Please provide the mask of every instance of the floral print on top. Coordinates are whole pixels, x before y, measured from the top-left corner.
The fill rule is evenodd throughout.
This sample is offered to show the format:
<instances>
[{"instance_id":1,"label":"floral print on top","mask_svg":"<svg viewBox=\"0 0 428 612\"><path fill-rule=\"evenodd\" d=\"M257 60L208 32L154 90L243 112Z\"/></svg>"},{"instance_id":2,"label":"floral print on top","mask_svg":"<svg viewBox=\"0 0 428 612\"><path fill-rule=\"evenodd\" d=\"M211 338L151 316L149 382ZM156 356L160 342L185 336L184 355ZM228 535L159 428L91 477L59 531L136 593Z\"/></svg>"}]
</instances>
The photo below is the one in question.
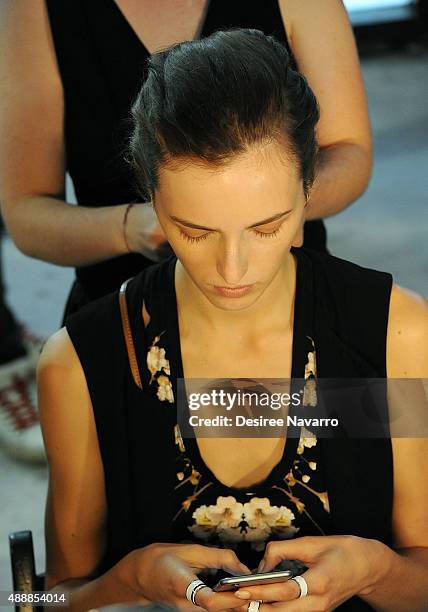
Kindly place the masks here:
<instances>
[{"instance_id":1,"label":"floral print on top","mask_svg":"<svg viewBox=\"0 0 428 612\"><path fill-rule=\"evenodd\" d=\"M177 461L175 496L177 510L174 519L182 541L189 541L189 531L194 540L234 549L241 543L246 543L253 551L263 551L267 541L274 539L281 540L291 538L302 531L301 535L324 535L328 529L329 502L320 464L316 437L309 431L302 427L295 456L289 469L271 482L266 478L266 486L260 485L239 489L229 488L197 470L189 456L176 425ZM251 491L257 488L257 494ZM283 456L283 463L287 462Z\"/></svg>"},{"instance_id":2,"label":"floral print on top","mask_svg":"<svg viewBox=\"0 0 428 612\"><path fill-rule=\"evenodd\" d=\"M151 375L149 382L149 385L156 382L158 386L157 391L157 396L159 400L174 403L174 398L173 391L170 379L170 366L169 361L166 357L166 353L164 348L158 345L161 337L165 330L155 337L152 342L147 353L147 358L146 360L148 369Z\"/></svg>"},{"instance_id":3,"label":"floral print on top","mask_svg":"<svg viewBox=\"0 0 428 612\"><path fill-rule=\"evenodd\" d=\"M228 488L217 480L209 470L204 473L203 464L198 468L183 440L177 424L174 431L177 452L176 459L176 484L174 494L175 513L173 517L175 542L194 542L236 549L240 558L250 566L259 563L254 555L262 555L266 544L270 540L284 540L300 535L323 535L328 532L329 516L329 502L321 467L316 435L302 427L294 456L289 457L288 448L292 441L287 441L281 463L285 471L273 480L268 476L262 483L246 488ZM165 349L160 343L164 331L154 337L147 354L147 366L151 375L149 385L157 384L157 398L173 404L174 398L170 377L170 366ZM305 367L304 405L316 406L316 353L314 341L308 337L307 361Z\"/></svg>"},{"instance_id":4,"label":"floral print on top","mask_svg":"<svg viewBox=\"0 0 428 612\"><path fill-rule=\"evenodd\" d=\"M281 463L283 472L277 470L272 480L272 472L261 484L243 489L229 488L220 483L209 470L204 471L202 463L195 464L189 451L176 425L175 438L177 443L175 501L176 508L174 522L176 541L196 541L205 544L235 549L239 557L251 567L256 567L268 541L289 539L299 535L323 535L329 531L329 504L316 436L309 430L301 427L299 440L288 439ZM311 338L307 356L304 395L309 405L313 406L316 399L316 352Z\"/></svg>"}]
</instances>

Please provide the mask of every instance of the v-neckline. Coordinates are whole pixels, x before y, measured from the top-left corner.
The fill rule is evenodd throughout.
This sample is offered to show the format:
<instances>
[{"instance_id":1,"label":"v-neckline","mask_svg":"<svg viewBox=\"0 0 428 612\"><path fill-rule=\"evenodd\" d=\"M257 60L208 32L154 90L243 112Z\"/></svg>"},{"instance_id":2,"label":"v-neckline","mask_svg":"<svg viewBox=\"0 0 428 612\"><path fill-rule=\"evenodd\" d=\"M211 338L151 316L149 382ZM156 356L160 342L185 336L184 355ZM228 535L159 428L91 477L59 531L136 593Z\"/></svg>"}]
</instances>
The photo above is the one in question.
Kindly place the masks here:
<instances>
[{"instance_id":1,"label":"v-neckline","mask_svg":"<svg viewBox=\"0 0 428 612\"><path fill-rule=\"evenodd\" d=\"M123 24L130 34L133 39L147 55L151 56L153 54L148 49L130 22L121 8L117 3L116 0L109 0L112 5L114 10ZM205 6L201 21L199 24L199 31L196 38L191 39L194 40L198 40L204 37L206 28L208 23L213 2L213 0L206 0L207 2L206 6Z\"/></svg>"},{"instance_id":2,"label":"v-neckline","mask_svg":"<svg viewBox=\"0 0 428 612\"><path fill-rule=\"evenodd\" d=\"M304 254L299 249L292 247L291 251L296 259L296 274L293 321L292 355L291 374L291 379L304 379L305 366L307 358L307 336L313 337L313 285L311 271L308 267ZM175 278L176 257L172 256L168 263L167 278L167 352L170 357L170 370L174 388L174 396L178 402L177 379L184 379L184 372L182 358ZM276 479L282 472L290 467L298 447L300 427L290 425L287 430L286 440L281 458L278 463L274 465L268 475L260 482L248 487L239 487L227 486L229 490L237 493L248 490L255 492L263 489ZM205 463L202 459L196 437L183 440L185 446L191 457L192 461L206 473L208 477L221 485L225 486ZM190 412L186 401L185 407L188 417Z\"/></svg>"}]
</instances>

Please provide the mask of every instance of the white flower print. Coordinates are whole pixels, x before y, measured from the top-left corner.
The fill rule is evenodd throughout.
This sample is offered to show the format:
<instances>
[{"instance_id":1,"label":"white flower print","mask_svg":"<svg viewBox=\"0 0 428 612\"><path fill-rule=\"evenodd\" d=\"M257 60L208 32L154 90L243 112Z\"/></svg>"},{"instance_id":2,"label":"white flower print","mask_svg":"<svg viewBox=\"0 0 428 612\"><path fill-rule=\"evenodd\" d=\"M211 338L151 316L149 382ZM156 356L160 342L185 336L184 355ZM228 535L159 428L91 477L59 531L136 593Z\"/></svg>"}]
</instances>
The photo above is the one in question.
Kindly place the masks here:
<instances>
[{"instance_id":1,"label":"white flower print","mask_svg":"<svg viewBox=\"0 0 428 612\"><path fill-rule=\"evenodd\" d=\"M174 402L174 398L172 386L168 376L170 376L170 365L169 361L166 357L166 353L164 347L156 346L165 330L160 334L155 337L148 351L146 360L147 362L147 366L151 374L150 385L155 379L158 384L157 395L158 399L172 403ZM162 373L156 379L156 373Z\"/></svg>"},{"instance_id":2,"label":"white flower print","mask_svg":"<svg viewBox=\"0 0 428 612\"><path fill-rule=\"evenodd\" d=\"M148 368L151 373L153 378L154 374L158 372L163 370L167 375L170 375L170 366L169 362L166 358L165 348L160 347L153 344L150 349L147 355L147 364ZM158 336L155 341L159 339Z\"/></svg>"},{"instance_id":3,"label":"white flower print","mask_svg":"<svg viewBox=\"0 0 428 612\"><path fill-rule=\"evenodd\" d=\"M297 454L301 455L304 451L304 448L311 448L317 444L317 439L315 435L304 427L302 427L300 434L299 444L298 445Z\"/></svg>"},{"instance_id":4,"label":"white flower print","mask_svg":"<svg viewBox=\"0 0 428 612\"><path fill-rule=\"evenodd\" d=\"M162 375L157 378L158 385L157 396L161 401L167 401L173 404L174 398L173 391L171 383L167 376Z\"/></svg>"},{"instance_id":5,"label":"white flower print","mask_svg":"<svg viewBox=\"0 0 428 612\"><path fill-rule=\"evenodd\" d=\"M206 541L216 535L222 543L232 543L244 541L251 542L252 547L256 549L263 549L265 541L273 534L280 539L292 538L298 530L292 523L295 517L292 511L284 506L271 506L269 498L259 498L255 497L245 504L240 503L232 496L225 497L219 496L215 505L201 506L194 511L193 516L195 524L188 528L195 536Z\"/></svg>"},{"instance_id":6,"label":"white flower print","mask_svg":"<svg viewBox=\"0 0 428 612\"><path fill-rule=\"evenodd\" d=\"M307 362L305 365L305 369L304 376L305 380L303 400L303 405L308 406L313 406L313 407L317 405L317 390L316 381L317 371L316 354L314 342L310 337L307 337L311 340L313 351L309 351L307 355Z\"/></svg>"},{"instance_id":7,"label":"white flower print","mask_svg":"<svg viewBox=\"0 0 428 612\"><path fill-rule=\"evenodd\" d=\"M307 357L308 355L308 360L305 366L305 374L304 376L306 380L310 375L316 376L316 362L315 351L310 351L312 352L308 352Z\"/></svg>"}]
</instances>

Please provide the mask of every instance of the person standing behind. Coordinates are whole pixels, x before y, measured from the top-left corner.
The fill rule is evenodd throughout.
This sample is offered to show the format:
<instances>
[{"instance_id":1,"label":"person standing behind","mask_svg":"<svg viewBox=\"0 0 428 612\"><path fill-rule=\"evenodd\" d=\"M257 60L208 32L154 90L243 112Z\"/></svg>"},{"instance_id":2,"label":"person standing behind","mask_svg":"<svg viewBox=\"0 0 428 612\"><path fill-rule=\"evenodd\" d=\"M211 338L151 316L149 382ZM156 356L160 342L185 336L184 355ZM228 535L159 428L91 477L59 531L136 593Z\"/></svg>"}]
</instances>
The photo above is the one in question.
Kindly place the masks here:
<instances>
[{"instance_id":1,"label":"person standing behind","mask_svg":"<svg viewBox=\"0 0 428 612\"><path fill-rule=\"evenodd\" d=\"M124 153L129 129L129 110L144 77L144 62L152 53L177 42L203 37L223 27L251 27L275 36L291 50L297 67L307 78L321 105L321 118L318 129L320 147L318 176L307 209L304 246L326 250L326 235L321 218L338 213L365 192L372 170L371 134L364 88L353 33L341 0L306 0L269 0L259 3L194 0L186 2L179 0L33 0L4 0L0 10L0 77L3 89L0 104L0 203L9 232L19 248L28 255L52 263L76 268L76 277L64 314L71 314L89 302L118 288L120 283L161 257L158 247L166 240L151 207L139 201ZM70 206L65 199L64 172L71 174L79 206ZM293 243L298 247L302 242L302 227L298 229Z\"/></svg>"}]
</instances>

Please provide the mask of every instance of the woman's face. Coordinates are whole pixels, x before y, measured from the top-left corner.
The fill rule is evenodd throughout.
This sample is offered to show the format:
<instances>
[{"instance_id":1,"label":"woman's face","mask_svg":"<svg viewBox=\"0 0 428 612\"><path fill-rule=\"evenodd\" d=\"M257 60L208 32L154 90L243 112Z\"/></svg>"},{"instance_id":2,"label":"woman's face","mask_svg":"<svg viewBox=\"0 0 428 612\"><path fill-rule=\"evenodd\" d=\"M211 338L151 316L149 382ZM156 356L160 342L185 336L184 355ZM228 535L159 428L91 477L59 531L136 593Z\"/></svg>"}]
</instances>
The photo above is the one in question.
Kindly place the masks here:
<instances>
[{"instance_id":1,"label":"woman's face","mask_svg":"<svg viewBox=\"0 0 428 612\"><path fill-rule=\"evenodd\" d=\"M186 272L193 282L212 304L224 310L240 310L256 302L282 269L303 217L305 198L297 164L287 157L277 144L270 144L240 155L222 167L189 163L175 168L162 168L155 197L155 206L159 221L170 243Z\"/></svg>"}]
</instances>

